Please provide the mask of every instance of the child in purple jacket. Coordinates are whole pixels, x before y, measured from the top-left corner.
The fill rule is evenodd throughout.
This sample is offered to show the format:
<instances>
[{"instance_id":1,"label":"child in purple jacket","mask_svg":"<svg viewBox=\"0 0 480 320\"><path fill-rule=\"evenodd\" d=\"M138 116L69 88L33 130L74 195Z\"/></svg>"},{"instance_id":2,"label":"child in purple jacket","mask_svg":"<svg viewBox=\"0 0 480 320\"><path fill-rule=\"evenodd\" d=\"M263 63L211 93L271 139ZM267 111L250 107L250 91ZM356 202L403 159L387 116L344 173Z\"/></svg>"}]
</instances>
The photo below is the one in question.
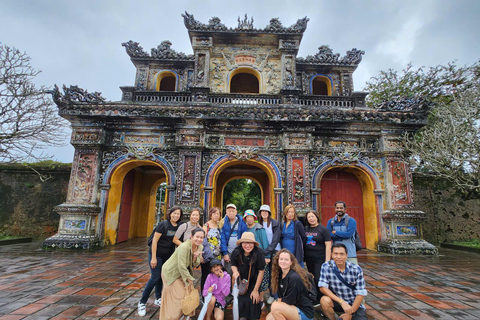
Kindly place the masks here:
<instances>
[{"instance_id":1,"label":"child in purple jacket","mask_svg":"<svg viewBox=\"0 0 480 320\"><path fill-rule=\"evenodd\" d=\"M225 297L230 293L231 281L231 277L227 272L223 270L221 261L218 259L213 259L210 263L210 269L211 273L207 276L205 284L203 290L203 297L207 296L209 292L212 292L212 297L208 305L208 308L206 314L206 320L210 320L213 312L215 320L224 320Z\"/></svg>"}]
</instances>

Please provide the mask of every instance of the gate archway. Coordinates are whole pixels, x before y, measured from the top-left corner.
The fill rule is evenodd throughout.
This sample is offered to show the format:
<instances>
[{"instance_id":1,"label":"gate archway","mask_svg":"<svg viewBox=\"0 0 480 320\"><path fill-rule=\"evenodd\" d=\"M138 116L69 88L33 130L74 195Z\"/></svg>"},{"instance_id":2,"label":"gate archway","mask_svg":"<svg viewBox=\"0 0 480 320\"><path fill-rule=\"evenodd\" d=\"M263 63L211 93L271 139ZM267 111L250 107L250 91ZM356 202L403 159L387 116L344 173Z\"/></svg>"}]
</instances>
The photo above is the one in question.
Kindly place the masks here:
<instances>
[{"instance_id":1,"label":"gate archway","mask_svg":"<svg viewBox=\"0 0 480 320\"><path fill-rule=\"evenodd\" d=\"M345 201L347 206L347 213L357 219L357 230L361 236L363 233L362 243L363 247L372 250L377 250L377 245L379 241L379 219L378 204L382 197L373 191L380 189L380 183L372 168L361 162L355 165L347 166L338 166L332 161L328 161L317 168L313 176L313 190L319 190L319 192L313 196L313 207L321 214L322 220L322 224L325 226L330 218L334 216L333 205L338 200Z\"/></svg>"},{"instance_id":2,"label":"gate archway","mask_svg":"<svg viewBox=\"0 0 480 320\"><path fill-rule=\"evenodd\" d=\"M208 170L206 175L204 189L204 207L206 211L215 206L223 208L223 191L226 184L230 181L235 179L244 178L254 180L260 187L262 194L262 203L271 205L272 217L276 217L279 211L281 213L282 203L281 184L280 174L278 168L272 161L265 157L261 156L255 159L245 160L232 159L227 155L215 160Z\"/></svg>"},{"instance_id":3,"label":"gate archway","mask_svg":"<svg viewBox=\"0 0 480 320\"><path fill-rule=\"evenodd\" d=\"M105 209L103 229L104 233L104 240L106 244L113 244L125 241L132 238L139 237L148 237L156 221L157 208L156 205L157 200L156 197L158 188L162 182L171 183L172 177L169 171L161 164L157 162L149 160L127 160L111 169L106 181L110 186L104 200ZM167 192L165 195L165 209L168 205L170 196Z\"/></svg>"}]
</instances>

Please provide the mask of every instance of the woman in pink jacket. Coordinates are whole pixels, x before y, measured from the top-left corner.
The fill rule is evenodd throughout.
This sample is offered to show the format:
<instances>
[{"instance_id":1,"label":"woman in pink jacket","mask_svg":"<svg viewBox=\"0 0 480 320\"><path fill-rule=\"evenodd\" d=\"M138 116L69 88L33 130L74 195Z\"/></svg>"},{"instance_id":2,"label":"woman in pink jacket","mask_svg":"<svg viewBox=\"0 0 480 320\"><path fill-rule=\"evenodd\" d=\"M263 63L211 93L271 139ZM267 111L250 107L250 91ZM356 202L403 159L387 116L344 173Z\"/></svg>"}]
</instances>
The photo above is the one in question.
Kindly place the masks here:
<instances>
[{"instance_id":1,"label":"woman in pink jacket","mask_svg":"<svg viewBox=\"0 0 480 320\"><path fill-rule=\"evenodd\" d=\"M226 305L225 301L225 297L230 293L231 281L231 277L227 272L223 270L221 261L218 259L213 259L210 263L210 269L211 273L207 276L205 284L203 288L203 297L207 296L209 292L212 292L212 297L208 305L208 308L206 314L206 320L210 320L213 312L215 320L224 320L224 309Z\"/></svg>"}]
</instances>

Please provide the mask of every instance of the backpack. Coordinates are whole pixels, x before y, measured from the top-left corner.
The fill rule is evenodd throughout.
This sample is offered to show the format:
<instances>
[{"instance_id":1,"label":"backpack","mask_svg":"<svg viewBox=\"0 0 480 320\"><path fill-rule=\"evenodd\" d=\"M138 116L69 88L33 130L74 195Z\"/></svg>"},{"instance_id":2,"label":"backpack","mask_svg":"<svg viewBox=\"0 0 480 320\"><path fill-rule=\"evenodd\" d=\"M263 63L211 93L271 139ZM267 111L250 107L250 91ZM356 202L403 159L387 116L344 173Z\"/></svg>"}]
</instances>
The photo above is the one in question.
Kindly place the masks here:
<instances>
[{"instance_id":1,"label":"backpack","mask_svg":"<svg viewBox=\"0 0 480 320\"><path fill-rule=\"evenodd\" d=\"M355 245L356 251L360 251L362 248L361 240L357 231L356 229L352 239ZM345 218L345 225L348 229L348 225L350 217L350 216L347 215ZM334 223L334 216L330 221L332 229L333 231Z\"/></svg>"},{"instance_id":2,"label":"backpack","mask_svg":"<svg viewBox=\"0 0 480 320\"><path fill-rule=\"evenodd\" d=\"M315 284L314 276L310 273L307 273L309 281L310 279L311 286L310 290L306 290L308 291L308 297L310 300L314 305L318 302L317 299L317 284Z\"/></svg>"}]
</instances>

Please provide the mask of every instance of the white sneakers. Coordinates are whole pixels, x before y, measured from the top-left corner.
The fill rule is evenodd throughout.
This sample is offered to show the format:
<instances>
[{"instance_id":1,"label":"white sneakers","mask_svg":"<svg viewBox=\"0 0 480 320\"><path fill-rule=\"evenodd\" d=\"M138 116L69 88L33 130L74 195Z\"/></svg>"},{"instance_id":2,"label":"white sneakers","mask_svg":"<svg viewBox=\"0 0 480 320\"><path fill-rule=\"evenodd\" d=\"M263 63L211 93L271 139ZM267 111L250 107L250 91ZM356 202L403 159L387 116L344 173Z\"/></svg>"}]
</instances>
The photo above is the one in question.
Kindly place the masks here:
<instances>
[{"instance_id":1,"label":"white sneakers","mask_svg":"<svg viewBox=\"0 0 480 320\"><path fill-rule=\"evenodd\" d=\"M138 315L142 317L146 315L146 304L139 302L138 304L137 311ZM161 298L154 300L154 304L159 307L161 307Z\"/></svg>"},{"instance_id":2,"label":"white sneakers","mask_svg":"<svg viewBox=\"0 0 480 320\"><path fill-rule=\"evenodd\" d=\"M140 302L138 303L138 307L137 311L138 315L142 317L146 315L146 304L144 304Z\"/></svg>"}]
</instances>

